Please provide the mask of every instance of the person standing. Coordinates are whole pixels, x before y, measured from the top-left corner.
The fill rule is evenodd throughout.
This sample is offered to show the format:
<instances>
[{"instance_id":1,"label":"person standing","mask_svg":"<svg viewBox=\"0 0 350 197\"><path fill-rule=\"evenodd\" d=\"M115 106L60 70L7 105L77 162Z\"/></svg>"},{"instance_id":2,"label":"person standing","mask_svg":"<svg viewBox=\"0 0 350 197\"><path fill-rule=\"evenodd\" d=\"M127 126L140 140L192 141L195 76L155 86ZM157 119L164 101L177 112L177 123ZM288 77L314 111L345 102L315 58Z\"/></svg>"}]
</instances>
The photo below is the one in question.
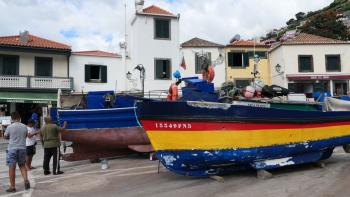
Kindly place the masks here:
<instances>
[{"instance_id":1,"label":"person standing","mask_svg":"<svg viewBox=\"0 0 350 197\"><path fill-rule=\"evenodd\" d=\"M60 169L59 161L60 151L59 152L60 144L60 132L66 128L68 122L64 122L64 124L63 128L58 127L57 125L52 123L52 121L51 117L45 117L44 119L45 123L44 127L40 129L40 135L41 139L44 149L44 159L43 163L44 175L47 175L51 173L50 170L49 164L50 164L51 157L53 157L53 175L63 174L63 173Z\"/></svg>"},{"instance_id":2,"label":"person standing","mask_svg":"<svg viewBox=\"0 0 350 197\"><path fill-rule=\"evenodd\" d=\"M26 142L26 166L28 171L35 168L31 165L33 157L36 152L36 147L35 147L37 142L36 141L36 135L40 132L36 131L35 132L34 124L35 126L35 122L33 119L29 119L27 125L28 137L27 135Z\"/></svg>"},{"instance_id":3,"label":"person standing","mask_svg":"<svg viewBox=\"0 0 350 197\"><path fill-rule=\"evenodd\" d=\"M32 112L31 117L31 119L35 121L34 129L38 129L39 127L39 113L38 115L39 108L37 107L35 107Z\"/></svg>"},{"instance_id":4,"label":"person standing","mask_svg":"<svg viewBox=\"0 0 350 197\"><path fill-rule=\"evenodd\" d=\"M25 164L26 164L26 145L27 129L26 125L22 124L20 116L17 112L12 112L11 117L13 123L9 126L7 128L4 135L6 139L9 139L9 142L7 150L7 157L6 159L9 170L10 187L5 192L16 192L15 184L16 170L16 164L18 164L22 176L24 180L25 190L30 189L30 184L28 180L27 171Z\"/></svg>"}]
</instances>

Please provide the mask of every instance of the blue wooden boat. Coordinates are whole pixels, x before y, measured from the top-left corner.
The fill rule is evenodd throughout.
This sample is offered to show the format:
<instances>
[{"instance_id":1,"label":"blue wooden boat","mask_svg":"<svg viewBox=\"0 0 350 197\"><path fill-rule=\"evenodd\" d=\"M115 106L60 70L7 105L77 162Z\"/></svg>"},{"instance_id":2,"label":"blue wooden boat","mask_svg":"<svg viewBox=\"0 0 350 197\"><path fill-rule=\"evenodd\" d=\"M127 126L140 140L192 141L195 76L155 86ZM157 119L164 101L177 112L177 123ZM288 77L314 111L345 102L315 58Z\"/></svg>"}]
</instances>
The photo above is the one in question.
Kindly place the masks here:
<instances>
[{"instance_id":1,"label":"blue wooden boat","mask_svg":"<svg viewBox=\"0 0 350 197\"><path fill-rule=\"evenodd\" d=\"M107 92L94 92L91 96L85 99L87 103L87 108L83 109L58 109L57 114L59 123L62 125L64 121L67 121L68 125L66 130L62 132L62 140L73 142L72 146L74 152L70 154L65 154L64 159L69 161L82 160L88 159L93 160L100 158L118 156L128 154L135 151L140 152L148 152L152 150L148 138L143 129L139 124L135 113L135 109L134 105L135 97L124 95L116 96L116 101L112 108L106 108L103 97Z\"/></svg>"},{"instance_id":2,"label":"blue wooden boat","mask_svg":"<svg viewBox=\"0 0 350 197\"><path fill-rule=\"evenodd\" d=\"M139 118L160 160L165 167L178 174L189 176L209 176L230 173L237 170L251 168L259 170L276 168L284 166L313 162L329 158L336 146L346 145L350 143L350 111L336 111L326 112L310 110L299 110L255 107L211 102L189 101L168 102L160 101L138 102L138 110Z\"/></svg>"}]
</instances>

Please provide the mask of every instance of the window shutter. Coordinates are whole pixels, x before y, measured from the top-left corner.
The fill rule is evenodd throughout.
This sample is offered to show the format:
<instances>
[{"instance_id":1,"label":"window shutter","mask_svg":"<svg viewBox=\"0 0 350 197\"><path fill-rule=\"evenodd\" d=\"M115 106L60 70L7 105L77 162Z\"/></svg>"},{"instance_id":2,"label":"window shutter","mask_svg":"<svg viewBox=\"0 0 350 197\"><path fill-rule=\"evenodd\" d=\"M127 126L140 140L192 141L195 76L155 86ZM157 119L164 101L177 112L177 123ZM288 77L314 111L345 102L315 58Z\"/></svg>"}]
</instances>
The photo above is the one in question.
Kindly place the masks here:
<instances>
[{"instance_id":1,"label":"window shutter","mask_svg":"<svg viewBox=\"0 0 350 197\"><path fill-rule=\"evenodd\" d=\"M167 60L162 60L162 78L164 79L168 78L168 64Z\"/></svg>"},{"instance_id":2,"label":"window shutter","mask_svg":"<svg viewBox=\"0 0 350 197\"><path fill-rule=\"evenodd\" d=\"M101 66L101 82L103 83L107 83L107 66Z\"/></svg>"},{"instance_id":3,"label":"window shutter","mask_svg":"<svg viewBox=\"0 0 350 197\"><path fill-rule=\"evenodd\" d=\"M195 53L195 72L196 74L200 73L200 69L198 53Z\"/></svg>"},{"instance_id":4,"label":"window shutter","mask_svg":"<svg viewBox=\"0 0 350 197\"><path fill-rule=\"evenodd\" d=\"M15 75L19 75L19 56L16 56L15 69ZM51 71L51 73L52 73L52 72Z\"/></svg>"},{"instance_id":5,"label":"window shutter","mask_svg":"<svg viewBox=\"0 0 350 197\"><path fill-rule=\"evenodd\" d=\"M155 63L155 69L156 79L162 79L162 60L156 60Z\"/></svg>"},{"instance_id":6,"label":"window shutter","mask_svg":"<svg viewBox=\"0 0 350 197\"><path fill-rule=\"evenodd\" d=\"M89 82L90 80L90 76L91 76L90 72L91 68L90 70L91 66L89 65L85 65L85 82Z\"/></svg>"},{"instance_id":7,"label":"window shutter","mask_svg":"<svg viewBox=\"0 0 350 197\"><path fill-rule=\"evenodd\" d=\"M209 62L207 63L211 64L212 63L211 58L211 52L208 52L207 54L207 58Z\"/></svg>"},{"instance_id":8,"label":"window shutter","mask_svg":"<svg viewBox=\"0 0 350 197\"><path fill-rule=\"evenodd\" d=\"M243 67L249 67L249 57L248 53L243 53Z\"/></svg>"},{"instance_id":9,"label":"window shutter","mask_svg":"<svg viewBox=\"0 0 350 197\"><path fill-rule=\"evenodd\" d=\"M228 55L228 66L232 67L233 65L233 53L228 52L230 53L226 54Z\"/></svg>"}]
</instances>

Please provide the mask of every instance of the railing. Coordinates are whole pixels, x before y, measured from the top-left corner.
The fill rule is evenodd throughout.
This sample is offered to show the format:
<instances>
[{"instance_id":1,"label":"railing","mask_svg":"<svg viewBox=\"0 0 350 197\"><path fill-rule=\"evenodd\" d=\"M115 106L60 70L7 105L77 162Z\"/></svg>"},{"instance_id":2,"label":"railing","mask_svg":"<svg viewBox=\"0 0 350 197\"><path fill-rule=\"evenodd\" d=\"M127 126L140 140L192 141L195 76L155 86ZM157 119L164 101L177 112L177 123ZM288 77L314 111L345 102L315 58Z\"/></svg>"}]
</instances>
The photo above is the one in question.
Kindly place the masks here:
<instances>
[{"instance_id":1,"label":"railing","mask_svg":"<svg viewBox=\"0 0 350 197\"><path fill-rule=\"evenodd\" d=\"M0 76L0 88L10 88L8 87L15 88L27 88L28 84L27 79L28 81L28 77L20 76Z\"/></svg>"},{"instance_id":2,"label":"railing","mask_svg":"<svg viewBox=\"0 0 350 197\"><path fill-rule=\"evenodd\" d=\"M54 89L71 90L73 87L73 78L55 77L44 77L24 76L0 76L0 88L6 88L27 89Z\"/></svg>"}]
</instances>

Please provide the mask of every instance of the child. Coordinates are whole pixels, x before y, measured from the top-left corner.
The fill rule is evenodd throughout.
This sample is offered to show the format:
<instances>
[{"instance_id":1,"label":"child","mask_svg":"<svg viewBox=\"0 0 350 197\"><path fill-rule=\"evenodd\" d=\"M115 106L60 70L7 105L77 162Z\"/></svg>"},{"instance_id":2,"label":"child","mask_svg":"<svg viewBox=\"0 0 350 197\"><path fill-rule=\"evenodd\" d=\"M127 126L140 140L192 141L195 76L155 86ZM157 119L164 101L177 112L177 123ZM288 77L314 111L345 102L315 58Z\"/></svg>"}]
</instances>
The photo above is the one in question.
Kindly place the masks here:
<instances>
[{"instance_id":1,"label":"child","mask_svg":"<svg viewBox=\"0 0 350 197\"><path fill-rule=\"evenodd\" d=\"M26 139L26 166L28 171L35 168L31 166L32 160L33 157L36 152L36 147L35 149L36 141L36 136L34 136L40 132L35 131L35 122L33 119L29 119L27 125L28 135Z\"/></svg>"}]
</instances>

